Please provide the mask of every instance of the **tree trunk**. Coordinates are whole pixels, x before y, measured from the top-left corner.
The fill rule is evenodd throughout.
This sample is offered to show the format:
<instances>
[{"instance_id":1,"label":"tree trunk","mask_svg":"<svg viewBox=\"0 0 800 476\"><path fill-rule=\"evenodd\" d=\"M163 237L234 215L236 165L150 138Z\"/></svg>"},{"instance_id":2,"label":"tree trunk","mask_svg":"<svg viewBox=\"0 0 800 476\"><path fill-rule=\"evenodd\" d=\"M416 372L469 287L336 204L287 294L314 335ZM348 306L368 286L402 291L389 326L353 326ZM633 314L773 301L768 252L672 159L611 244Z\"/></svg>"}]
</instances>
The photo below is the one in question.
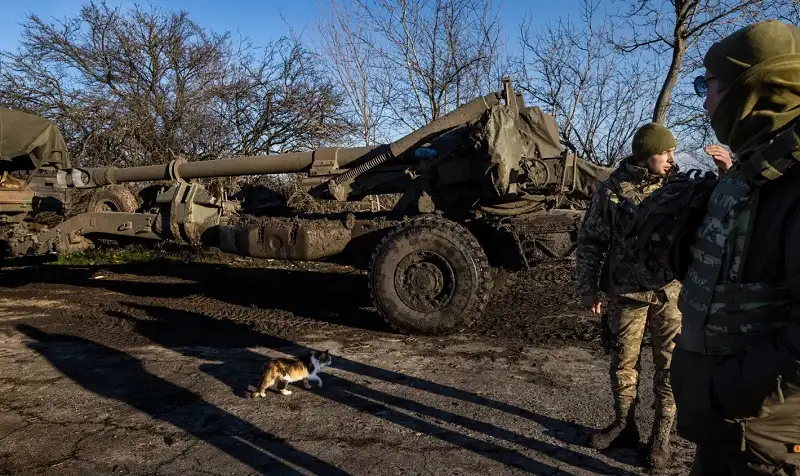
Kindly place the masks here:
<instances>
[{"instance_id":1,"label":"tree trunk","mask_svg":"<svg viewBox=\"0 0 800 476\"><path fill-rule=\"evenodd\" d=\"M671 94L678 81L681 67L686 51L685 39L681 35L676 35L673 51L671 63L655 105L653 116L653 122L663 125L666 119L671 99Z\"/></svg>"}]
</instances>

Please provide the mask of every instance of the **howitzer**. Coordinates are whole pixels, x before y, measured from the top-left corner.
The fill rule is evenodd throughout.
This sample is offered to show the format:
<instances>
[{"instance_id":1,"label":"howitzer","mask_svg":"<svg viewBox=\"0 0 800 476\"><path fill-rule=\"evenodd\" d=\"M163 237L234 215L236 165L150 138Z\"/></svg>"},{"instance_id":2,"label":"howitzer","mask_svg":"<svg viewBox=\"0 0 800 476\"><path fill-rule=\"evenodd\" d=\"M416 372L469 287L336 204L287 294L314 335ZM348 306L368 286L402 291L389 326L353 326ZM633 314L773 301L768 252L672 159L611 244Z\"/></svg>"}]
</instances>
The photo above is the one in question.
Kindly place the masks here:
<instances>
[{"instance_id":1,"label":"howitzer","mask_svg":"<svg viewBox=\"0 0 800 476\"><path fill-rule=\"evenodd\" d=\"M247 256L297 260L340 260L368 268L370 290L378 312L394 327L403 331L442 333L464 328L480 316L499 277L554 259L569 259L574 252L577 230L583 215L581 203L590 199L599 181L605 179L612 170L586 162L561 144L555 119L536 107L526 107L521 95L514 92L509 79L504 78L502 91L479 97L394 142L370 147L324 148L304 152L191 162L177 158L168 164L125 168L57 167L53 189L99 188L91 210L33 234L16 226L5 238L12 255L70 252L90 247L93 235L116 235L215 247L223 251ZM360 200L369 195L396 194L401 196L393 210L375 213L325 214L274 213L263 217L246 214L239 202L210 193L196 179L216 177L287 173L303 174L301 183L315 198L340 201ZM137 197L119 185L128 182L160 182L143 189Z\"/></svg>"}]
</instances>

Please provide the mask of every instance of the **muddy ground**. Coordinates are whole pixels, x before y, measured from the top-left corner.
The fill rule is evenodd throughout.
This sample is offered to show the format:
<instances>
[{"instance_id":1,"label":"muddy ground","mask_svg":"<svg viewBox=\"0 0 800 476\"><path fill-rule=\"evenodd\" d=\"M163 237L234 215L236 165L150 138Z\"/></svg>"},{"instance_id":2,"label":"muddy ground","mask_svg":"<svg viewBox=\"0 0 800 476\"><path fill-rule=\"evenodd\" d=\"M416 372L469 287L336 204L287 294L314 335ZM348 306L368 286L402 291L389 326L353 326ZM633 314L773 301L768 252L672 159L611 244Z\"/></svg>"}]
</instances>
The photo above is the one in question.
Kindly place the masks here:
<instances>
[{"instance_id":1,"label":"muddy ground","mask_svg":"<svg viewBox=\"0 0 800 476\"><path fill-rule=\"evenodd\" d=\"M571 269L563 264L523 275L491 303L485 317L468 332L445 338L410 337L392 333L370 306L365 275L350 268L309 263L291 264L218 255L193 262L157 261L101 266L29 265L0 271L0 475L235 475L270 474L369 475L644 474L637 452L623 448L600 453L582 446L587 429L604 425L611 415L606 356L599 346L596 320L576 308L570 285ZM249 400L242 396L247 385L256 383L266 356L299 355L310 349L330 349L334 357L320 387L291 386L292 396L270 392L265 399ZM639 423L643 445L651 422L651 359L645 353ZM676 437L677 453L672 468L662 474L687 474L694 447Z\"/></svg>"}]
</instances>

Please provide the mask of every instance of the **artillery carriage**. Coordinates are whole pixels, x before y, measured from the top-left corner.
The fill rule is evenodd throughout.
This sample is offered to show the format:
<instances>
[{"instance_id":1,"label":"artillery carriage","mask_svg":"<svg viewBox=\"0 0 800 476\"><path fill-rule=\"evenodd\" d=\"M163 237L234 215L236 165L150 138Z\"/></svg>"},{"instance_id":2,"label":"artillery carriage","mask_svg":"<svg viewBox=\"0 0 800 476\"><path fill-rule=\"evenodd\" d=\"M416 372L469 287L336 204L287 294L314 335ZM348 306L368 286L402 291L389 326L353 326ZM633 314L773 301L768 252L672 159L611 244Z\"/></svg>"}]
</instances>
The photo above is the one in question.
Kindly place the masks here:
<instances>
[{"instance_id":1,"label":"artillery carriage","mask_svg":"<svg viewBox=\"0 0 800 476\"><path fill-rule=\"evenodd\" d=\"M125 168L72 166L62 135L52 123L41 118L0 110L0 127L6 127L5 136L21 136L14 147L0 148L5 169L0 187L0 217L6 222L4 239L8 254L17 256L75 252L90 248L96 236L122 236L212 247L237 255L290 260L340 260L368 268L369 291L379 314L398 331L438 335L464 329L481 315L492 293L508 275L543 263L572 258L584 207L597 186L612 170L585 161L560 141L556 120L536 107L525 107L522 95L513 90L510 79L504 78L501 91L477 98L390 144L349 148L331 147L304 152L201 161L174 160L166 164ZM350 202L371 195L400 194L396 207L386 212L332 215L269 213L260 216L244 215L241 203L206 189L195 179L284 173L303 174L302 184L314 198ZM43 210L57 210L70 190L97 188L88 210L52 225L35 220ZM118 184L151 182L136 195ZM25 169L27 163L28 178L13 179L7 171Z\"/></svg>"}]
</instances>

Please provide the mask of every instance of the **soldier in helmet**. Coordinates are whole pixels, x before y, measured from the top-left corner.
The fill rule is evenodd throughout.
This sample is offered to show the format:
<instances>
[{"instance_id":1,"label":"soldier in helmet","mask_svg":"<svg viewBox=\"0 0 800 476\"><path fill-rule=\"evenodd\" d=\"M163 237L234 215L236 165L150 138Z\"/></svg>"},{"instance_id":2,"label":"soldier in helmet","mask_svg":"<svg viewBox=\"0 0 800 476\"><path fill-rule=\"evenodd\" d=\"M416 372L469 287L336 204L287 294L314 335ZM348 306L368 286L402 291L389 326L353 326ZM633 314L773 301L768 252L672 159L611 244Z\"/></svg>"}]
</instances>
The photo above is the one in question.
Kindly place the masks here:
<instances>
[{"instance_id":1,"label":"soldier in helmet","mask_svg":"<svg viewBox=\"0 0 800 476\"><path fill-rule=\"evenodd\" d=\"M579 232L576 269L578 290L585 308L599 314L603 312L597 291L607 292L611 301L606 326L611 342L610 378L614 402L615 418L609 426L590 436L589 445L596 449L604 449L614 445L638 447L639 435L635 421L641 345L646 325L650 328L655 367L654 388L656 415L649 440L648 462L653 467L660 467L668 461L670 454L669 435L675 415L675 406L669 381L669 372L674 338L680 327L681 317L676 304L681 284L670 278L650 271L627 247L623 237L626 223L638 203L662 185L666 177L675 171L674 150L677 144L671 132L660 124L652 123L640 128L634 135L631 156L624 159L607 180L601 183L594 195Z\"/></svg>"},{"instance_id":2,"label":"soldier in helmet","mask_svg":"<svg viewBox=\"0 0 800 476\"><path fill-rule=\"evenodd\" d=\"M708 193L707 204L696 212L700 219L692 225L693 242L681 253L688 266L678 304L683 318L673 357L671 381L677 404L677 432L698 446L691 475L800 474L800 165L800 27L771 19L742 28L711 46L704 58L705 74L695 79L697 94L705 97L704 105L717 138L738 157ZM679 230L657 230L653 235L678 234Z\"/></svg>"}]
</instances>

